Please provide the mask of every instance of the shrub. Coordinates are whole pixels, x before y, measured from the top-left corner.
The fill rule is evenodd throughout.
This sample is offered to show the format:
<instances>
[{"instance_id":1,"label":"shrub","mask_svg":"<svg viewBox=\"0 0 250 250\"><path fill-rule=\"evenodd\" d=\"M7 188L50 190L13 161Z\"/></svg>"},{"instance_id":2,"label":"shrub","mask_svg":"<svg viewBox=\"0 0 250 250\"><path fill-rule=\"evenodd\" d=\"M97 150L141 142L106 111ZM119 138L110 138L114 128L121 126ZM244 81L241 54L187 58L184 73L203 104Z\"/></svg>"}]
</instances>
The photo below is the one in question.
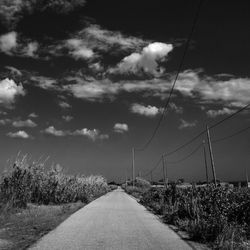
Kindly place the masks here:
<instances>
[{"instance_id":1,"label":"shrub","mask_svg":"<svg viewBox=\"0 0 250 250\"><path fill-rule=\"evenodd\" d=\"M45 169L44 164L39 164L36 162L30 163L24 158L15 163L8 173L5 173L0 183L0 199L3 205L7 203L13 207L26 207L27 202L31 202L41 204L59 204L80 201L87 202L107 192L109 188L105 179L101 176L66 175L63 171L62 167L58 165Z\"/></svg>"}]
</instances>

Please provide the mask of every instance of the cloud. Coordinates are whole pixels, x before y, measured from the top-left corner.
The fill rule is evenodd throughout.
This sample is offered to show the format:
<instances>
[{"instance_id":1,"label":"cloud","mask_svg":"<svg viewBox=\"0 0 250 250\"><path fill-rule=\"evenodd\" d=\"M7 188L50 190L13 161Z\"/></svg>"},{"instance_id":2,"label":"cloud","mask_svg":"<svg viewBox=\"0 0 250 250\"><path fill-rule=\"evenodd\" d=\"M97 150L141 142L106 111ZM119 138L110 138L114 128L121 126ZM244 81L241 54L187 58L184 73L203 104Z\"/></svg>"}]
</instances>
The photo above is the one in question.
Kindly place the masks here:
<instances>
[{"instance_id":1,"label":"cloud","mask_svg":"<svg viewBox=\"0 0 250 250\"><path fill-rule=\"evenodd\" d=\"M38 56L35 54L37 51L39 46L38 42L29 42L25 48L23 50L23 56L35 58Z\"/></svg>"},{"instance_id":2,"label":"cloud","mask_svg":"<svg viewBox=\"0 0 250 250\"><path fill-rule=\"evenodd\" d=\"M133 74L142 73L147 73L153 75L159 75L159 73L163 73L163 69L159 68L158 62L161 61L166 58L166 57L173 49L173 45L171 44L167 44L158 42L154 42L143 48L141 53L135 53L135 52L130 55L125 57L115 68L112 68L108 71L111 73L118 73L122 74L127 73L135 73Z\"/></svg>"},{"instance_id":3,"label":"cloud","mask_svg":"<svg viewBox=\"0 0 250 250\"><path fill-rule=\"evenodd\" d=\"M0 121L0 125L6 125L11 123L11 119L5 118L7 119L1 119Z\"/></svg>"},{"instance_id":4,"label":"cloud","mask_svg":"<svg viewBox=\"0 0 250 250\"><path fill-rule=\"evenodd\" d=\"M189 122L183 119L180 119L181 124L180 124L178 128L181 129L189 128L194 127L197 125L197 121Z\"/></svg>"},{"instance_id":5,"label":"cloud","mask_svg":"<svg viewBox=\"0 0 250 250\"><path fill-rule=\"evenodd\" d=\"M14 82L14 80L6 78L0 81L0 104L7 105L7 106L11 104L15 101L15 97L19 95L25 95L25 92L22 85L20 83L19 85Z\"/></svg>"},{"instance_id":6,"label":"cloud","mask_svg":"<svg viewBox=\"0 0 250 250\"><path fill-rule=\"evenodd\" d=\"M49 134L55 136L60 137L68 135L68 132L60 130L55 129L54 126L50 126L43 131L42 132L46 134Z\"/></svg>"},{"instance_id":7,"label":"cloud","mask_svg":"<svg viewBox=\"0 0 250 250\"><path fill-rule=\"evenodd\" d=\"M28 117L33 118L37 118L39 116L37 114L33 112L34 113L30 113L28 116Z\"/></svg>"},{"instance_id":8,"label":"cloud","mask_svg":"<svg viewBox=\"0 0 250 250\"><path fill-rule=\"evenodd\" d=\"M146 42L140 38L131 36L127 36L118 31L113 31L107 30L103 28L98 25L90 25L78 33L78 38L81 38L88 45L87 47L98 50L107 52L108 51L112 52L110 53L120 52L124 50L134 50L143 46L147 43Z\"/></svg>"},{"instance_id":9,"label":"cloud","mask_svg":"<svg viewBox=\"0 0 250 250\"><path fill-rule=\"evenodd\" d=\"M9 70L11 73L11 74L19 76L22 76L22 72L16 68L11 66L5 66L5 68Z\"/></svg>"},{"instance_id":10,"label":"cloud","mask_svg":"<svg viewBox=\"0 0 250 250\"><path fill-rule=\"evenodd\" d=\"M89 59L94 57L94 53L92 49L86 47L85 43L81 39L73 38L72 39L68 39L66 42L66 46L68 47L70 51L70 55L71 55L76 59Z\"/></svg>"},{"instance_id":11,"label":"cloud","mask_svg":"<svg viewBox=\"0 0 250 250\"><path fill-rule=\"evenodd\" d=\"M98 139L102 140L110 138L109 137L107 134L101 134L99 130L97 129L89 129L85 128L81 129L78 129L74 131L73 132L69 131L58 130L53 127L55 126L50 126L41 132L58 137L69 136L83 136L88 138L94 141Z\"/></svg>"},{"instance_id":12,"label":"cloud","mask_svg":"<svg viewBox=\"0 0 250 250\"><path fill-rule=\"evenodd\" d=\"M2 0L1 3L0 13L0 17L4 23L8 26L13 26L16 24L22 19L24 15L31 14L36 11L41 13L46 12L50 12L57 13L62 15L74 11L74 10L84 6L86 2L85 0L32 0L34 1L26 0Z\"/></svg>"},{"instance_id":13,"label":"cloud","mask_svg":"<svg viewBox=\"0 0 250 250\"><path fill-rule=\"evenodd\" d=\"M23 121L21 120L15 121L11 124L15 127L36 127L37 125L36 123L29 119Z\"/></svg>"},{"instance_id":14,"label":"cloud","mask_svg":"<svg viewBox=\"0 0 250 250\"><path fill-rule=\"evenodd\" d=\"M224 107L223 109L215 110L209 110L206 112L209 117L214 118L221 115L229 115L235 112L235 110Z\"/></svg>"},{"instance_id":15,"label":"cloud","mask_svg":"<svg viewBox=\"0 0 250 250\"><path fill-rule=\"evenodd\" d=\"M66 115L67 116L62 116L63 119L68 122L72 120L74 118L72 116Z\"/></svg>"},{"instance_id":16,"label":"cloud","mask_svg":"<svg viewBox=\"0 0 250 250\"><path fill-rule=\"evenodd\" d=\"M83 128L84 129L76 130L72 133L71 134L75 136L84 136L94 141L98 139L104 140L102 139L107 139L110 137L106 134L100 134L100 131L96 129L92 129L91 131L91 129Z\"/></svg>"},{"instance_id":17,"label":"cloud","mask_svg":"<svg viewBox=\"0 0 250 250\"><path fill-rule=\"evenodd\" d=\"M176 90L180 91L184 95L191 97L197 98L198 97L202 100L208 102L221 101L219 102L227 103L233 106L242 106L250 102L250 78L241 78L229 77L225 79L225 77L216 76L214 77L205 75L202 71L198 70L186 70L180 74L180 77L176 85Z\"/></svg>"},{"instance_id":18,"label":"cloud","mask_svg":"<svg viewBox=\"0 0 250 250\"><path fill-rule=\"evenodd\" d=\"M154 106L148 105L149 106L145 106L140 104L135 103L133 104L132 104L130 109L132 113L138 114L149 117L153 117L157 115L161 112L161 109Z\"/></svg>"},{"instance_id":19,"label":"cloud","mask_svg":"<svg viewBox=\"0 0 250 250\"><path fill-rule=\"evenodd\" d=\"M174 111L174 112L178 114L182 114L183 112L183 108L178 106L174 103L169 103L169 105L170 109Z\"/></svg>"},{"instance_id":20,"label":"cloud","mask_svg":"<svg viewBox=\"0 0 250 250\"><path fill-rule=\"evenodd\" d=\"M13 138L19 138L26 139L31 138L25 131L21 130L20 130L16 132L11 132L7 133L7 136Z\"/></svg>"},{"instance_id":21,"label":"cloud","mask_svg":"<svg viewBox=\"0 0 250 250\"><path fill-rule=\"evenodd\" d=\"M60 100L58 103L59 106L64 109L71 108L71 105L68 103L64 101Z\"/></svg>"},{"instance_id":22,"label":"cloud","mask_svg":"<svg viewBox=\"0 0 250 250\"><path fill-rule=\"evenodd\" d=\"M100 81L93 79L95 78L84 79L80 77L68 77L67 80L76 82L77 83L66 85L64 86L64 90L67 90L71 92L75 97L83 99L90 101L95 101L99 100L99 101L103 100L104 97L110 98L119 92L119 85L117 84L113 84L111 81L107 80Z\"/></svg>"},{"instance_id":23,"label":"cloud","mask_svg":"<svg viewBox=\"0 0 250 250\"><path fill-rule=\"evenodd\" d=\"M36 76L32 75L29 80L35 83L36 85L37 86L43 89L48 90L55 90L60 91L61 88L58 85L58 84L57 80L54 79L50 77L40 76Z\"/></svg>"},{"instance_id":24,"label":"cloud","mask_svg":"<svg viewBox=\"0 0 250 250\"><path fill-rule=\"evenodd\" d=\"M116 133L124 133L128 131L129 129L127 124L125 123L116 123L113 128Z\"/></svg>"},{"instance_id":25,"label":"cloud","mask_svg":"<svg viewBox=\"0 0 250 250\"><path fill-rule=\"evenodd\" d=\"M4 53L11 55L14 48L15 49L17 46L17 33L13 31L6 34L0 36L0 50Z\"/></svg>"}]
</instances>

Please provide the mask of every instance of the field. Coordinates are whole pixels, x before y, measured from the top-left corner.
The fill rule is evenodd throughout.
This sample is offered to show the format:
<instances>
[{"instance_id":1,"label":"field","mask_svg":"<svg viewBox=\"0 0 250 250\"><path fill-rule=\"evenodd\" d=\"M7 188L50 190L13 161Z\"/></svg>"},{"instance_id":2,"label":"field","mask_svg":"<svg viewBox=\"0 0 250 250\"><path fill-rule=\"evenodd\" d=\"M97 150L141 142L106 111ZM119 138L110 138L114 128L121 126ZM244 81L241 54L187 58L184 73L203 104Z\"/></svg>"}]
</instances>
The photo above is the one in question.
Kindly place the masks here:
<instances>
[{"instance_id":1,"label":"field","mask_svg":"<svg viewBox=\"0 0 250 250\"><path fill-rule=\"evenodd\" d=\"M88 203L111 190L106 181L102 176L69 175L65 174L62 168L58 165L46 167L44 162L30 162L25 156L19 159L1 176L0 185L0 249L25 249L46 233L53 229L70 215Z\"/></svg>"},{"instance_id":2,"label":"field","mask_svg":"<svg viewBox=\"0 0 250 250\"><path fill-rule=\"evenodd\" d=\"M181 230L187 231L191 239L205 243L215 249L250 249L249 241L250 237L250 190L246 188L236 188L238 189L212 186L204 187L178 188L175 184L171 185L166 188L154 188L146 181L141 179L137 179L134 188L130 185L124 187L127 192L137 198L139 202L147 207L157 214L161 216L165 223L176 225Z\"/></svg>"}]
</instances>

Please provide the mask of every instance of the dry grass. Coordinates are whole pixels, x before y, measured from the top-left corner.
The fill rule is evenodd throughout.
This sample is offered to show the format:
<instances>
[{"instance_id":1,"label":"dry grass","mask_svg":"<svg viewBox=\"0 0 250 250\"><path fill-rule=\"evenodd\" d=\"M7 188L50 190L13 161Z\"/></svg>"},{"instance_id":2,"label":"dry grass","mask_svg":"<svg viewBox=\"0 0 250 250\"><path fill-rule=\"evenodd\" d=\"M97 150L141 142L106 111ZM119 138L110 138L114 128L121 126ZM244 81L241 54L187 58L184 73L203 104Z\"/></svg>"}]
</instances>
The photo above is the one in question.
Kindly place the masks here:
<instances>
[{"instance_id":1,"label":"dry grass","mask_svg":"<svg viewBox=\"0 0 250 250\"><path fill-rule=\"evenodd\" d=\"M0 215L0 249L4 249L8 250L13 249L26 249L44 235L53 229L63 221L69 216L84 206L84 203L79 202L75 203L71 203L62 205L38 205L28 204L28 207L26 209L4 210Z\"/></svg>"}]
</instances>

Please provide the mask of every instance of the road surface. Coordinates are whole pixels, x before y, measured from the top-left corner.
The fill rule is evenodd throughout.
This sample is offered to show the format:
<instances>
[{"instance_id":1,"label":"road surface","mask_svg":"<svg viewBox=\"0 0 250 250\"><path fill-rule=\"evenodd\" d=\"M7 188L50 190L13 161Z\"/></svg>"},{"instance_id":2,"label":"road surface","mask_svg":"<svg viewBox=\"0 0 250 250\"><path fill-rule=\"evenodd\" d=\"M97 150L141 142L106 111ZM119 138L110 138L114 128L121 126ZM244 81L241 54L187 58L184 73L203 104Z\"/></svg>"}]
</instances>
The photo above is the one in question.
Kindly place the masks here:
<instances>
[{"instance_id":1,"label":"road surface","mask_svg":"<svg viewBox=\"0 0 250 250\"><path fill-rule=\"evenodd\" d=\"M97 250L101 249L110 250L163 250L188 250L193 249L166 225L160 222L159 218L148 211L133 198L128 195L120 188L97 199L75 213L66 220L50 233L46 235L33 246L29 249L36 250Z\"/></svg>"}]
</instances>

